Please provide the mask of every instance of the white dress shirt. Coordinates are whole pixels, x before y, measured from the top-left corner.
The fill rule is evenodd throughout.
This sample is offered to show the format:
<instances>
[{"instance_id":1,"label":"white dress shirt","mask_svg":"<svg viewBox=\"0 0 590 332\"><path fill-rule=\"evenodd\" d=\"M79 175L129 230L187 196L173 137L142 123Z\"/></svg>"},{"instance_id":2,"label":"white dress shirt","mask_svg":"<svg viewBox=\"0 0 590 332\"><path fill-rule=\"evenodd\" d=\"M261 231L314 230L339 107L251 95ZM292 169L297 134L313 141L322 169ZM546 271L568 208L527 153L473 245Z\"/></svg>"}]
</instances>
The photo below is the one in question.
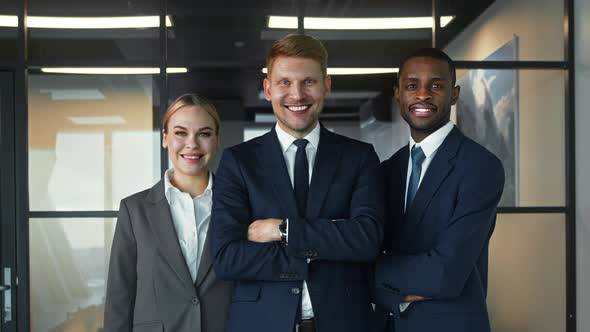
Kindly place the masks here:
<instances>
[{"instance_id":1,"label":"white dress shirt","mask_svg":"<svg viewBox=\"0 0 590 332\"><path fill-rule=\"evenodd\" d=\"M415 145L421 147L426 157L422 163L421 173L418 185L418 189L429 166L442 143L455 126L450 120L449 122L428 136L419 143L416 143L410 134L409 142L410 156L408 159L408 166L406 184L404 205L406 211L408 207L406 206L408 189L410 179L412 170L411 150ZM405 311L410 304L411 303L403 302L400 305L400 311Z\"/></svg>"},{"instance_id":2,"label":"white dress shirt","mask_svg":"<svg viewBox=\"0 0 590 332\"><path fill-rule=\"evenodd\" d=\"M282 149L286 165L292 186L294 186L294 175L295 159L297 147L292 143L297 139L286 132L277 123L275 127L278 139ZM311 183L312 173L320 137L320 126L317 122L315 127L308 135L303 138L309 141L305 148L308 161L309 177ZM303 281L302 292L302 319L309 319L314 317L312 305L306 281Z\"/></svg>"},{"instance_id":3,"label":"white dress shirt","mask_svg":"<svg viewBox=\"0 0 590 332\"><path fill-rule=\"evenodd\" d=\"M209 172L208 184L204 192L200 195L192 199L190 194L181 191L172 184L170 180L172 178L174 170L172 168L165 171L165 195L170 207L172 218L182 253L194 284L197 275L198 267L203 250L210 221L212 202L212 174Z\"/></svg>"}]
</instances>

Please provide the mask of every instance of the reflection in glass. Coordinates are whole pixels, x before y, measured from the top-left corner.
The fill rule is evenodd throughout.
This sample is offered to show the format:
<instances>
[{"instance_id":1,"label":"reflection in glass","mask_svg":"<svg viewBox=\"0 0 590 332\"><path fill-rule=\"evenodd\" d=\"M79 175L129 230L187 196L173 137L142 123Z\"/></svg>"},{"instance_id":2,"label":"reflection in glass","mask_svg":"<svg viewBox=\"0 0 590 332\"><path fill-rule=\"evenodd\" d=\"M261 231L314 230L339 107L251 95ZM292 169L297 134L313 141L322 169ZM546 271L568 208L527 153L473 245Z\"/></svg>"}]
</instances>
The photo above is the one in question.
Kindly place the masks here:
<instances>
[{"instance_id":1,"label":"reflection in glass","mask_svg":"<svg viewBox=\"0 0 590 332\"><path fill-rule=\"evenodd\" d=\"M457 84L461 86L459 101L453 109L452 119L466 135L490 150L503 162L506 175L506 181L500 206L562 206L565 201L565 158L563 149L565 134L564 130L565 102L563 93L565 83L564 70L518 70L474 69L469 71L459 70L457 74Z\"/></svg>"},{"instance_id":2,"label":"reflection in glass","mask_svg":"<svg viewBox=\"0 0 590 332\"><path fill-rule=\"evenodd\" d=\"M29 181L31 210L54 211L99 210L117 210L121 199L129 194L148 188L159 179L159 125L154 119L153 95L154 91L152 76L29 75Z\"/></svg>"},{"instance_id":3,"label":"reflection in glass","mask_svg":"<svg viewBox=\"0 0 590 332\"><path fill-rule=\"evenodd\" d=\"M31 332L60 331L100 331L103 323L103 310L106 287L106 281L110 249L116 223L114 219L31 219L29 223L29 234L30 270Z\"/></svg>"}]
</instances>

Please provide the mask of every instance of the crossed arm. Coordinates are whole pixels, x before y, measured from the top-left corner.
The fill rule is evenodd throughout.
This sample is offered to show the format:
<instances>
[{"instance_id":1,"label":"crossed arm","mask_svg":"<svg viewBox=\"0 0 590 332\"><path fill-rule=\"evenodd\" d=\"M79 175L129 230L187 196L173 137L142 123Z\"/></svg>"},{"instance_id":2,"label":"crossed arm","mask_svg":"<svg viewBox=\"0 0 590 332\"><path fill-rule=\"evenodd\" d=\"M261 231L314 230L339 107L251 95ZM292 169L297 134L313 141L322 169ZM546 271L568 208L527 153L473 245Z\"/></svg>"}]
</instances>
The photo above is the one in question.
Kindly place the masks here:
<instances>
[{"instance_id":1,"label":"crossed arm","mask_svg":"<svg viewBox=\"0 0 590 332\"><path fill-rule=\"evenodd\" d=\"M374 150L368 151L361 163L347 211L342 211L350 217L336 220L320 218L316 219L289 218L289 244L285 246L281 245L278 224L283 220L274 218L251 221L251 208L247 184L238 161L231 149L224 152L217 174L213 199L213 210L210 231L212 251L215 258L215 271L221 278L237 280L268 280L272 281L285 280L280 276L284 271L296 274L300 280L307 279L307 258L328 260L368 262L374 260L378 252L382 234L383 209L379 163Z\"/></svg>"},{"instance_id":2,"label":"crossed arm","mask_svg":"<svg viewBox=\"0 0 590 332\"><path fill-rule=\"evenodd\" d=\"M460 296L467 280L472 272L484 246L488 243L494 225L497 205L502 193L504 182L504 173L500 164L486 165L486 175L482 177L478 174L466 176L459 190L453 213L444 230L439 233L432 248L424 252L408 254L401 253L379 255L376 264L375 274L376 302L384 307L396 311L400 302L412 302L433 299L451 299Z\"/></svg>"}]
</instances>

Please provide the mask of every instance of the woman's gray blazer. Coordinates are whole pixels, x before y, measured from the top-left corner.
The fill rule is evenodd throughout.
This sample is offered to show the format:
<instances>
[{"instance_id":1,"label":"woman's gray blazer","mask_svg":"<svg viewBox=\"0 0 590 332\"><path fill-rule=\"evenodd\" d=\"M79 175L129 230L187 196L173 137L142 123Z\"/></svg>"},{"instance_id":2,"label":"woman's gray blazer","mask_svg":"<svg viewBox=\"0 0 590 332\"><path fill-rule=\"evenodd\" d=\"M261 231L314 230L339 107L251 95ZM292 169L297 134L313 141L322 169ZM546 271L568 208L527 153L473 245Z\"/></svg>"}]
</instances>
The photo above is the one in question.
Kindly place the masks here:
<instances>
[{"instance_id":1,"label":"woman's gray blazer","mask_svg":"<svg viewBox=\"0 0 590 332\"><path fill-rule=\"evenodd\" d=\"M195 283L193 282L181 251L171 216L169 205L164 193L164 184L161 180L152 188L138 193L122 200L119 212L110 258L105 307L104 328L105 332L160 332L164 331L183 332L219 332L224 330L233 288L231 283L217 279L213 270L209 247L209 235L205 243Z\"/></svg>"}]
</instances>

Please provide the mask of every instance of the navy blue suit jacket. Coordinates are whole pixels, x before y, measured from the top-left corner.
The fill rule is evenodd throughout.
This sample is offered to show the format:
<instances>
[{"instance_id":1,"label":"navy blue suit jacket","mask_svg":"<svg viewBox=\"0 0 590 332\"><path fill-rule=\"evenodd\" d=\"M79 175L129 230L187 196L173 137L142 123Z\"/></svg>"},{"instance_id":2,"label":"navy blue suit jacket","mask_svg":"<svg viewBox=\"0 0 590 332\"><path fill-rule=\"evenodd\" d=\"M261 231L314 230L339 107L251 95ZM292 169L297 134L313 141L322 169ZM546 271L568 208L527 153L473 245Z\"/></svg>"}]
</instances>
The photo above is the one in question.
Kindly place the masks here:
<instances>
[{"instance_id":1,"label":"navy blue suit jacket","mask_svg":"<svg viewBox=\"0 0 590 332\"><path fill-rule=\"evenodd\" d=\"M237 280L226 331L259 331L292 332L296 319L297 308L300 304L302 282L306 280L310 295L318 331L365 331L371 320L369 264L376 258L382 241L384 213L382 182L378 158L372 146L331 132L322 127L308 197L306 218L299 218L294 194L279 141L274 130L262 136L225 150L216 175L210 232L215 271L221 279ZM247 228L255 219L276 218L289 220L288 245L284 246L280 242L256 243L247 240Z\"/></svg>"},{"instance_id":2,"label":"navy blue suit jacket","mask_svg":"<svg viewBox=\"0 0 590 332\"><path fill-rule=\"evenodd\" d=\"M376 263L374 296L378 309L381 313L380 322L384 321L388 311L394 313L396 331L403 332L425 331L482 332L490 330L486 304L489 240L495 227L496 211L504 186L504 171L501 162L485 148L466 137L455 127L440 146L425 174L411 206L404 214L404 205L409 152L409 146L404 147L381 165L387 182L386 197L388 207L383 250ZM425 301L412 303L409 308L400 315L399 304L403 295L417 295L431 298Z\"/></svg>"}]
</instances>

